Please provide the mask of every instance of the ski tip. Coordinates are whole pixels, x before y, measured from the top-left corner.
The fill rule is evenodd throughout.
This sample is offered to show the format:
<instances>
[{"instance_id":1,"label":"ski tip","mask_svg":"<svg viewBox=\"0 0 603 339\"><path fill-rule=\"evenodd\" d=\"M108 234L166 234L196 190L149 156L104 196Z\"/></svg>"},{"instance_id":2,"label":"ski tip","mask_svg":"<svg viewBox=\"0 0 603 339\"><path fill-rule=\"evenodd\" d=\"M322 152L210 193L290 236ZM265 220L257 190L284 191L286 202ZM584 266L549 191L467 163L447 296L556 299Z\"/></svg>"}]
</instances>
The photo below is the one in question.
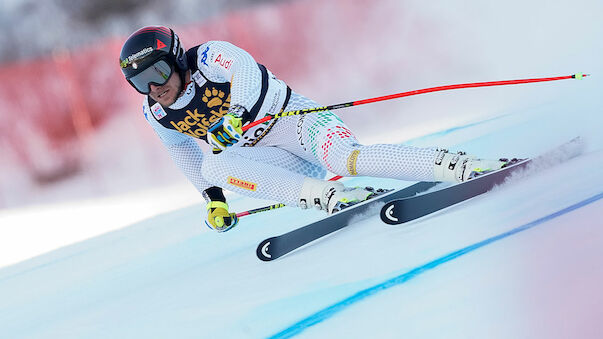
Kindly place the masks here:
<instances>
[{"instance_id":1,"label":"ski tip","mask_svg":"<svg viewBox=\"0 0 603 339\"><path fill-rule=\"evenodd\" d=\"M572 76L572 77L576 79L584 79L582 78L586 77L590 76L590 74L582 73L577 73Z\"/></svg>"},{"instance_id":2,"label":"ski tip","mask_svg":"<svg viewBox=\"0 0 603 339\"><path fill-rule=\"evenodd\" d=\"M259 259L263 261L271 261L277 258L271 252L271 244L274 238L270 238L263 240L258 246L256 250L256 254Z\"/></svg>"},{"instance_id":3,"label":"ski tip","mask_svg":"<svg viewBox=\"0 0 603 339\"><path fill-rule=\"evenodd\" d=\"M395 204L392 202L388 202L382 208L380 214L381 220L386 223L391 225L400 224L399 220L396 215L395 210L394 212Z\"/></svg>"}]
</instances>

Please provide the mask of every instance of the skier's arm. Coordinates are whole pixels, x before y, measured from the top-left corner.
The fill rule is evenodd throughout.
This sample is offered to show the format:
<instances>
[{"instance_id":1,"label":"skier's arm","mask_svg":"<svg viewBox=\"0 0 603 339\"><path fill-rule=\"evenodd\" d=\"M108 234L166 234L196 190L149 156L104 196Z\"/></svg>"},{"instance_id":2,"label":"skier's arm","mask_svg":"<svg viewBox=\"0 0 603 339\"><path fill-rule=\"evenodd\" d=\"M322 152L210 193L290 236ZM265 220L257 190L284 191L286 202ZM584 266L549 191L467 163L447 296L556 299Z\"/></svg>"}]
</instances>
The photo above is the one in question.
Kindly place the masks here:
<instances>
[{"instance_id":1,"label":"skier's arm","mask_svg":"<svg viewBox=\"0 0 603 339\"><path fill-rule=\"evenodd\" d=\"M145 118L158 135L176 165L187 178L196 188L201 193L213 186L202 177L201 172L201 166L203 159L203 151L193 138L173 130L167 129L157 122L152 116L145 99L143 107Z\"/></svg>"},{"instance_id":2,"label":"skier's arm","mask_svg":"<svg viewBox=\"0 0 603 339\"><path fill-rule=\"evenodd\" d=\"M195 140L191 137L166 128L161 125L154 119L150 118L150 111L145 103L144 110L146 119L159 136L169 153L174 162L189 180L203 196L206 201L207 211L207 219L206 224L212 229L222 232L229 230L237 224L238 220L235 213L230 213L223 192L222 188L218 187L212 185L204 179L201 173L201 167L203 159L203 152Z\"/></svg>"}]
</instances>

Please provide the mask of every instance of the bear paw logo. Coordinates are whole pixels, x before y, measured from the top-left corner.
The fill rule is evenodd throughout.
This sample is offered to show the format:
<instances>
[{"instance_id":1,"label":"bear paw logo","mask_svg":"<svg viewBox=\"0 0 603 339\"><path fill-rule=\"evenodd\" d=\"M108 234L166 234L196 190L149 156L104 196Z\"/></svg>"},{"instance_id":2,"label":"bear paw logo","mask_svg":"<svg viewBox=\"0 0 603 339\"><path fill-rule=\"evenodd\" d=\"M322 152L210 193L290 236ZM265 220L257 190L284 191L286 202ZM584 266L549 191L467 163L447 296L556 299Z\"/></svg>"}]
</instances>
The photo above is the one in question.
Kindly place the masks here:
<instances>
[{"instance_id":1,"label":"bear paw logo","mask_svg":"<svg viewBox=\"0 0 603 339\"><path fill-rule=\"evenodd\" d=\"M222 91L215 88L210 89L206 88L204 94L202 98L202 101L206 103L209 108L213 108L214 107L223 105L225 98L225 93Z\"/></svg>"}]
</instances>

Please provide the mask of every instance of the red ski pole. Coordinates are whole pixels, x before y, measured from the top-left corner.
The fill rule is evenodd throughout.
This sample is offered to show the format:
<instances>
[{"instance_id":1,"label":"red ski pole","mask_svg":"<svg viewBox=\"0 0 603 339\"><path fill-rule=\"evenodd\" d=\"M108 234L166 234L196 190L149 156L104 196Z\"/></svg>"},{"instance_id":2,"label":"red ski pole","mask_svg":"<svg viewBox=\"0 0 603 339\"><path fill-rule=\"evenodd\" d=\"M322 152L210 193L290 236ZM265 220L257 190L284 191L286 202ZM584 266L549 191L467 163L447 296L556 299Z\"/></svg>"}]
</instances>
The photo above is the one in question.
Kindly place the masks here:
<instances>
[{"instance_id":1,"label":"red ski pole","mask_svg":"<svg viewBox=\"0 0 603 339\"><path fill-rule=\"evenodd\" d=\"M261 119L242 127L243 131L262 123L275 119L279 119L286 116L300 115L355 106L405 97L434 92L457 89L481 87L498 86L520 84L553 81L569 79L581 79L589 74L576 73L572 75L564 76L541 78L511 80L484 82L470 83L449 85L427 88L383 96L361 100L338 104L320 107L278 113L274 115L269 115Z\"/></svg>"},{"instance_id":2,"label":"red ski pole","mask_svg":"<svg viewBox=\"0 0 603 339\"><path fill-rule=\"evenodd\" d=\"M562 80L569 79L582 79L590 74L577 73L572 75L564 76L540 78L524 79L497 81L469 83L448 85L433 87L394 94L372 98L344 103L320 107L299 110L279 113L273 115L269 115L261 119L242 127L243 131L262 123L275 119L279 119L286 116L300 115L361 105L371 103L434 92L449 90L469 88L497 86L532 83ZM237 213L237 217L240 217L262 212L284 207L285 205L281 203ZM329 180L338 180L342 176L337 176Z\"/></svg>"}]
</instances>

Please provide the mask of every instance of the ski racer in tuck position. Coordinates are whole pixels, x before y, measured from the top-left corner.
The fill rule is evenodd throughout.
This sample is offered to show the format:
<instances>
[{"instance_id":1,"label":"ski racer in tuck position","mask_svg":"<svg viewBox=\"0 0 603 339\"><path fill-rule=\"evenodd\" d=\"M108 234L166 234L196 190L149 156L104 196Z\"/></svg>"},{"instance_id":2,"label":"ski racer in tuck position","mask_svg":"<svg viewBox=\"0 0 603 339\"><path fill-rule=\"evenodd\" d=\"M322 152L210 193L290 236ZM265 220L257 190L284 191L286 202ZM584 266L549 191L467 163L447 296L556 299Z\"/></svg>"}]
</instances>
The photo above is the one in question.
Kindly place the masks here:
<instances>
[{"instance_id":1,"label":"ski racer in tuck position","mask_svg":"<svg viewBox=\"0 0 603 339\"><path fill-rule=\"evenodd\" d=\"M377 194L373 188L345 187L341 182L323 180L327 170L339 176L361 176L384 177L410 181L435 181L462 182L482 173L503 167L507 162L500 160L484 160L460 153L450 153L445 150L388 144L361 145L342 120L330 111L285 117L257 125L243 132L242 125L280 112L320 107L316 102L292 90L244 50L224 41L209 41L188 50L184 49L177 35L169 27L149 26L137 30L125 42L120 53L120 67L127 81L140 93L144 95L143 110L146 119L158 135L179 168L202 194L207 203L207 226L221 233L234 227L238 221L235 213L229 212L223 189L251 197L277 201L302 208L317 207L331 214L352 203L363 201ZM204 154L195 139L205 140L214 150Z\"/></svg>"}]
</instances>

